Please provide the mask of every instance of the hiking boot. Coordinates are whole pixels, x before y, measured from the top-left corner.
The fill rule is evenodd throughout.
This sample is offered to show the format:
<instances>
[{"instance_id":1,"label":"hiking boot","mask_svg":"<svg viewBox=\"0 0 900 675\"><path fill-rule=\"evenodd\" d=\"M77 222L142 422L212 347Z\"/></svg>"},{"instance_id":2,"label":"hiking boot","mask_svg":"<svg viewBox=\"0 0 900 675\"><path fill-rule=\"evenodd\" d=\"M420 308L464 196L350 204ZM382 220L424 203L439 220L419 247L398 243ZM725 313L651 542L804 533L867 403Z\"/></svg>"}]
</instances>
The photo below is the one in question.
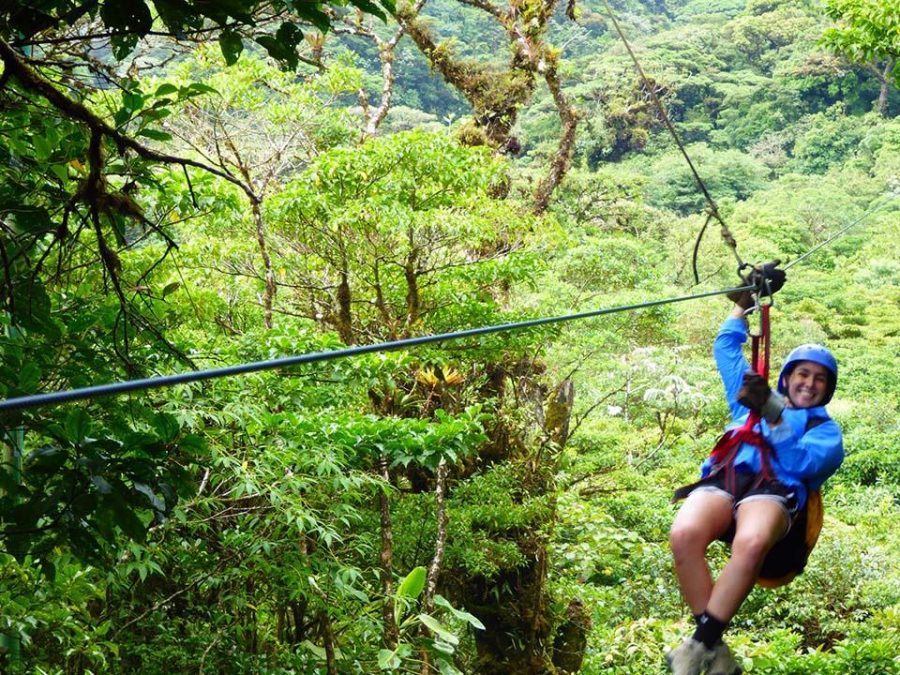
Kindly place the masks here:
<instances>
[{"instance_id":1,"label":"hiking boot","mask_svg":"<svg viewBox=\"0 0 900 675\"><path fill-rule=\"evenodd\" d=\"M724 642L720 641L715 646L712 651L712 658L707 667L707 675L741 675L742 670L736 661L730 649Z\"/></svg>"},{"instance_id":2,"label":"hiking boot","mask_svg":"<svg viewBox=\"0 0 900 675\"><path fill-rule=\"evenodd\" d=\"M705 647L701 642L689 638L666 655L667 663L673 675L700 675L713 658L713 651Z\"/></svg>"}]
</instances>

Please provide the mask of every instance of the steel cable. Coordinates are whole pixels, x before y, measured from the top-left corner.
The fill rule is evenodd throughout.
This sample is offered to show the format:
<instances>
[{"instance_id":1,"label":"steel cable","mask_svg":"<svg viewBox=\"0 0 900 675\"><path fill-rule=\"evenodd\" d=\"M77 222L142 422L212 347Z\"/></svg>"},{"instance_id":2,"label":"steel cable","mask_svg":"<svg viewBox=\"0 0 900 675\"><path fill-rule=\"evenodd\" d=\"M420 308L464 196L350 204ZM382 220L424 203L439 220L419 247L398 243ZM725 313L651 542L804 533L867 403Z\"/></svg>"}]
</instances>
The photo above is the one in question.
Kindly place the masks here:
<instances>
[{"instance_id":1,"label":"steel cable","mask_svg":"<svg viewBox=\"0 0 900 675\"><path fill-rule=\"evenodd\" d=\"M170 375L147 378L19 397L0 401L0 412L54 405L69 402L219 378L344 358L363 354L393 351L422 345L523 329L602 316L619 312L635 310L747 290L753 290L755 286L750 285L713 291L577 313L474 328L465 330L352 347L241 364L220 368L192 371Z\"/></svg>"}]
</instances>

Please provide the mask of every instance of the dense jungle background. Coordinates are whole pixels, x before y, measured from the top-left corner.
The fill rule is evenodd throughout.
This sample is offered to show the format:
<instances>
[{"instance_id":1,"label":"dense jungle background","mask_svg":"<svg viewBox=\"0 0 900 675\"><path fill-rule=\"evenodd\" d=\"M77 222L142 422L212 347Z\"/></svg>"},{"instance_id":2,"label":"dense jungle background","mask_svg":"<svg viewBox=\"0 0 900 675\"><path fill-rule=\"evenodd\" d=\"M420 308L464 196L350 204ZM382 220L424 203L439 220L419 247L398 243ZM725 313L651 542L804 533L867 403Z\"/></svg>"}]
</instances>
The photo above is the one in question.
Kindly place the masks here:
<instances>
[{"instance_id":1,"label":"dense jungle background","mask_svg":"<svg viewBox=\"0 0 900 675\"><path fill-rule=\"evenodd\" d=\"M418 0L414 3L143 0L13 0L0 3L0 325L0 398L16 397L648 301L739 286L736 259L714 218L693 254L709 208L653 99L659 97L746 262L791 261L828 242L792 267L773 307L774 362L801 341L825 342L838 356L841 381L829 410L845 431L846 461L824 488L825 528L804 575L780 590L754 590L726 636L747 673L900 673L900 198L900 6L893 0L611 0L611 6L647 77L641 80L601 0ZM731 304L721 295L579 321L78 402L0 412L0 673L655 673L693 624L675 583L668 547L672 488L693 480L728 418L709 350Z\"/></svg>"}]
</instances>

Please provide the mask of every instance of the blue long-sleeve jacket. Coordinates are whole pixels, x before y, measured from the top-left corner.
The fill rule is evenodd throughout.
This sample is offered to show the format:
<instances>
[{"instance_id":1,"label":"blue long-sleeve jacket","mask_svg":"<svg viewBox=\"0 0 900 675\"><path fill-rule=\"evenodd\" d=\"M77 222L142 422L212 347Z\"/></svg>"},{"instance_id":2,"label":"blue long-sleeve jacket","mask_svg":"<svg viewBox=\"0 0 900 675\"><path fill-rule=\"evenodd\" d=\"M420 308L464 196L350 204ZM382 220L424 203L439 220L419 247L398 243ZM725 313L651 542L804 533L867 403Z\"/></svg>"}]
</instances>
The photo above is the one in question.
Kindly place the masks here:
<instances>
[{"instance_id":1,"label":"blue long-sleeve jacket","mask_svg":"<svg viewBox=\"0 0 900 675\"><path fill-rule=\"evenodd\" d=\"M804 409L784 408L781 423L772 428L764 419L758 429L774 450L771 465L776 478L784 484L795 489L800 508L806 503L808 491L818 489L826 479L838 469L844 458L841 429L828 415L823 405ZM750 410L735 400L742 383L744 373L749 370L749 364L743 354L742 345L747 341L747 326L744 320L730 317L723 324L715 340L713 352L718 369L724 385L726 397L732 416L729 429L743 425ZM761 468L758 448L745 443L738 450L734 461L737 471L758 473ZM702 476L706 478L712 466L712 460L708 458L701 467ZM807 430L810 418L823 418L827 420Z\"/></svg>"}]
</instances>

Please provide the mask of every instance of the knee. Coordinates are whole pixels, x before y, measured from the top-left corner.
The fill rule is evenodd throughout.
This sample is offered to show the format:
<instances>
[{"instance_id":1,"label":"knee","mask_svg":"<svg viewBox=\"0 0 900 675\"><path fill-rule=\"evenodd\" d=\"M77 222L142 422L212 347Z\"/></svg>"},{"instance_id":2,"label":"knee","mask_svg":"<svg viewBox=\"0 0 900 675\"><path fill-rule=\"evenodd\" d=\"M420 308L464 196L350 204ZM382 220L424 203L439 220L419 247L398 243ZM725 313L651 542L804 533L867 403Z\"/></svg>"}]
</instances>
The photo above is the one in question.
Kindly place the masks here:
<instances>
[{"instance_id":1,"label":"knee","mask_svg":"<svg viewBox=\"0 0 900 675\"><path fill-rule=\"evenodd\" d=\"M732 558L744 561L749 566L756 567L761 565L772 544L771 538L767 533L753 532L754 533L738 534L732 544Z\"/></svg>"},{"instance_id":2,"label":"knee","mask_svg":"<svg viewBox=\"0 0 900 675\"><path fill-rule=\"evenodd\" d=\"M672 552L676 562L687 557L700 553L704 553L709 543L706 534L703 529L690 523L676 523L672 528L670 532L670 544Z\"/></svg>"}]
</instances>

